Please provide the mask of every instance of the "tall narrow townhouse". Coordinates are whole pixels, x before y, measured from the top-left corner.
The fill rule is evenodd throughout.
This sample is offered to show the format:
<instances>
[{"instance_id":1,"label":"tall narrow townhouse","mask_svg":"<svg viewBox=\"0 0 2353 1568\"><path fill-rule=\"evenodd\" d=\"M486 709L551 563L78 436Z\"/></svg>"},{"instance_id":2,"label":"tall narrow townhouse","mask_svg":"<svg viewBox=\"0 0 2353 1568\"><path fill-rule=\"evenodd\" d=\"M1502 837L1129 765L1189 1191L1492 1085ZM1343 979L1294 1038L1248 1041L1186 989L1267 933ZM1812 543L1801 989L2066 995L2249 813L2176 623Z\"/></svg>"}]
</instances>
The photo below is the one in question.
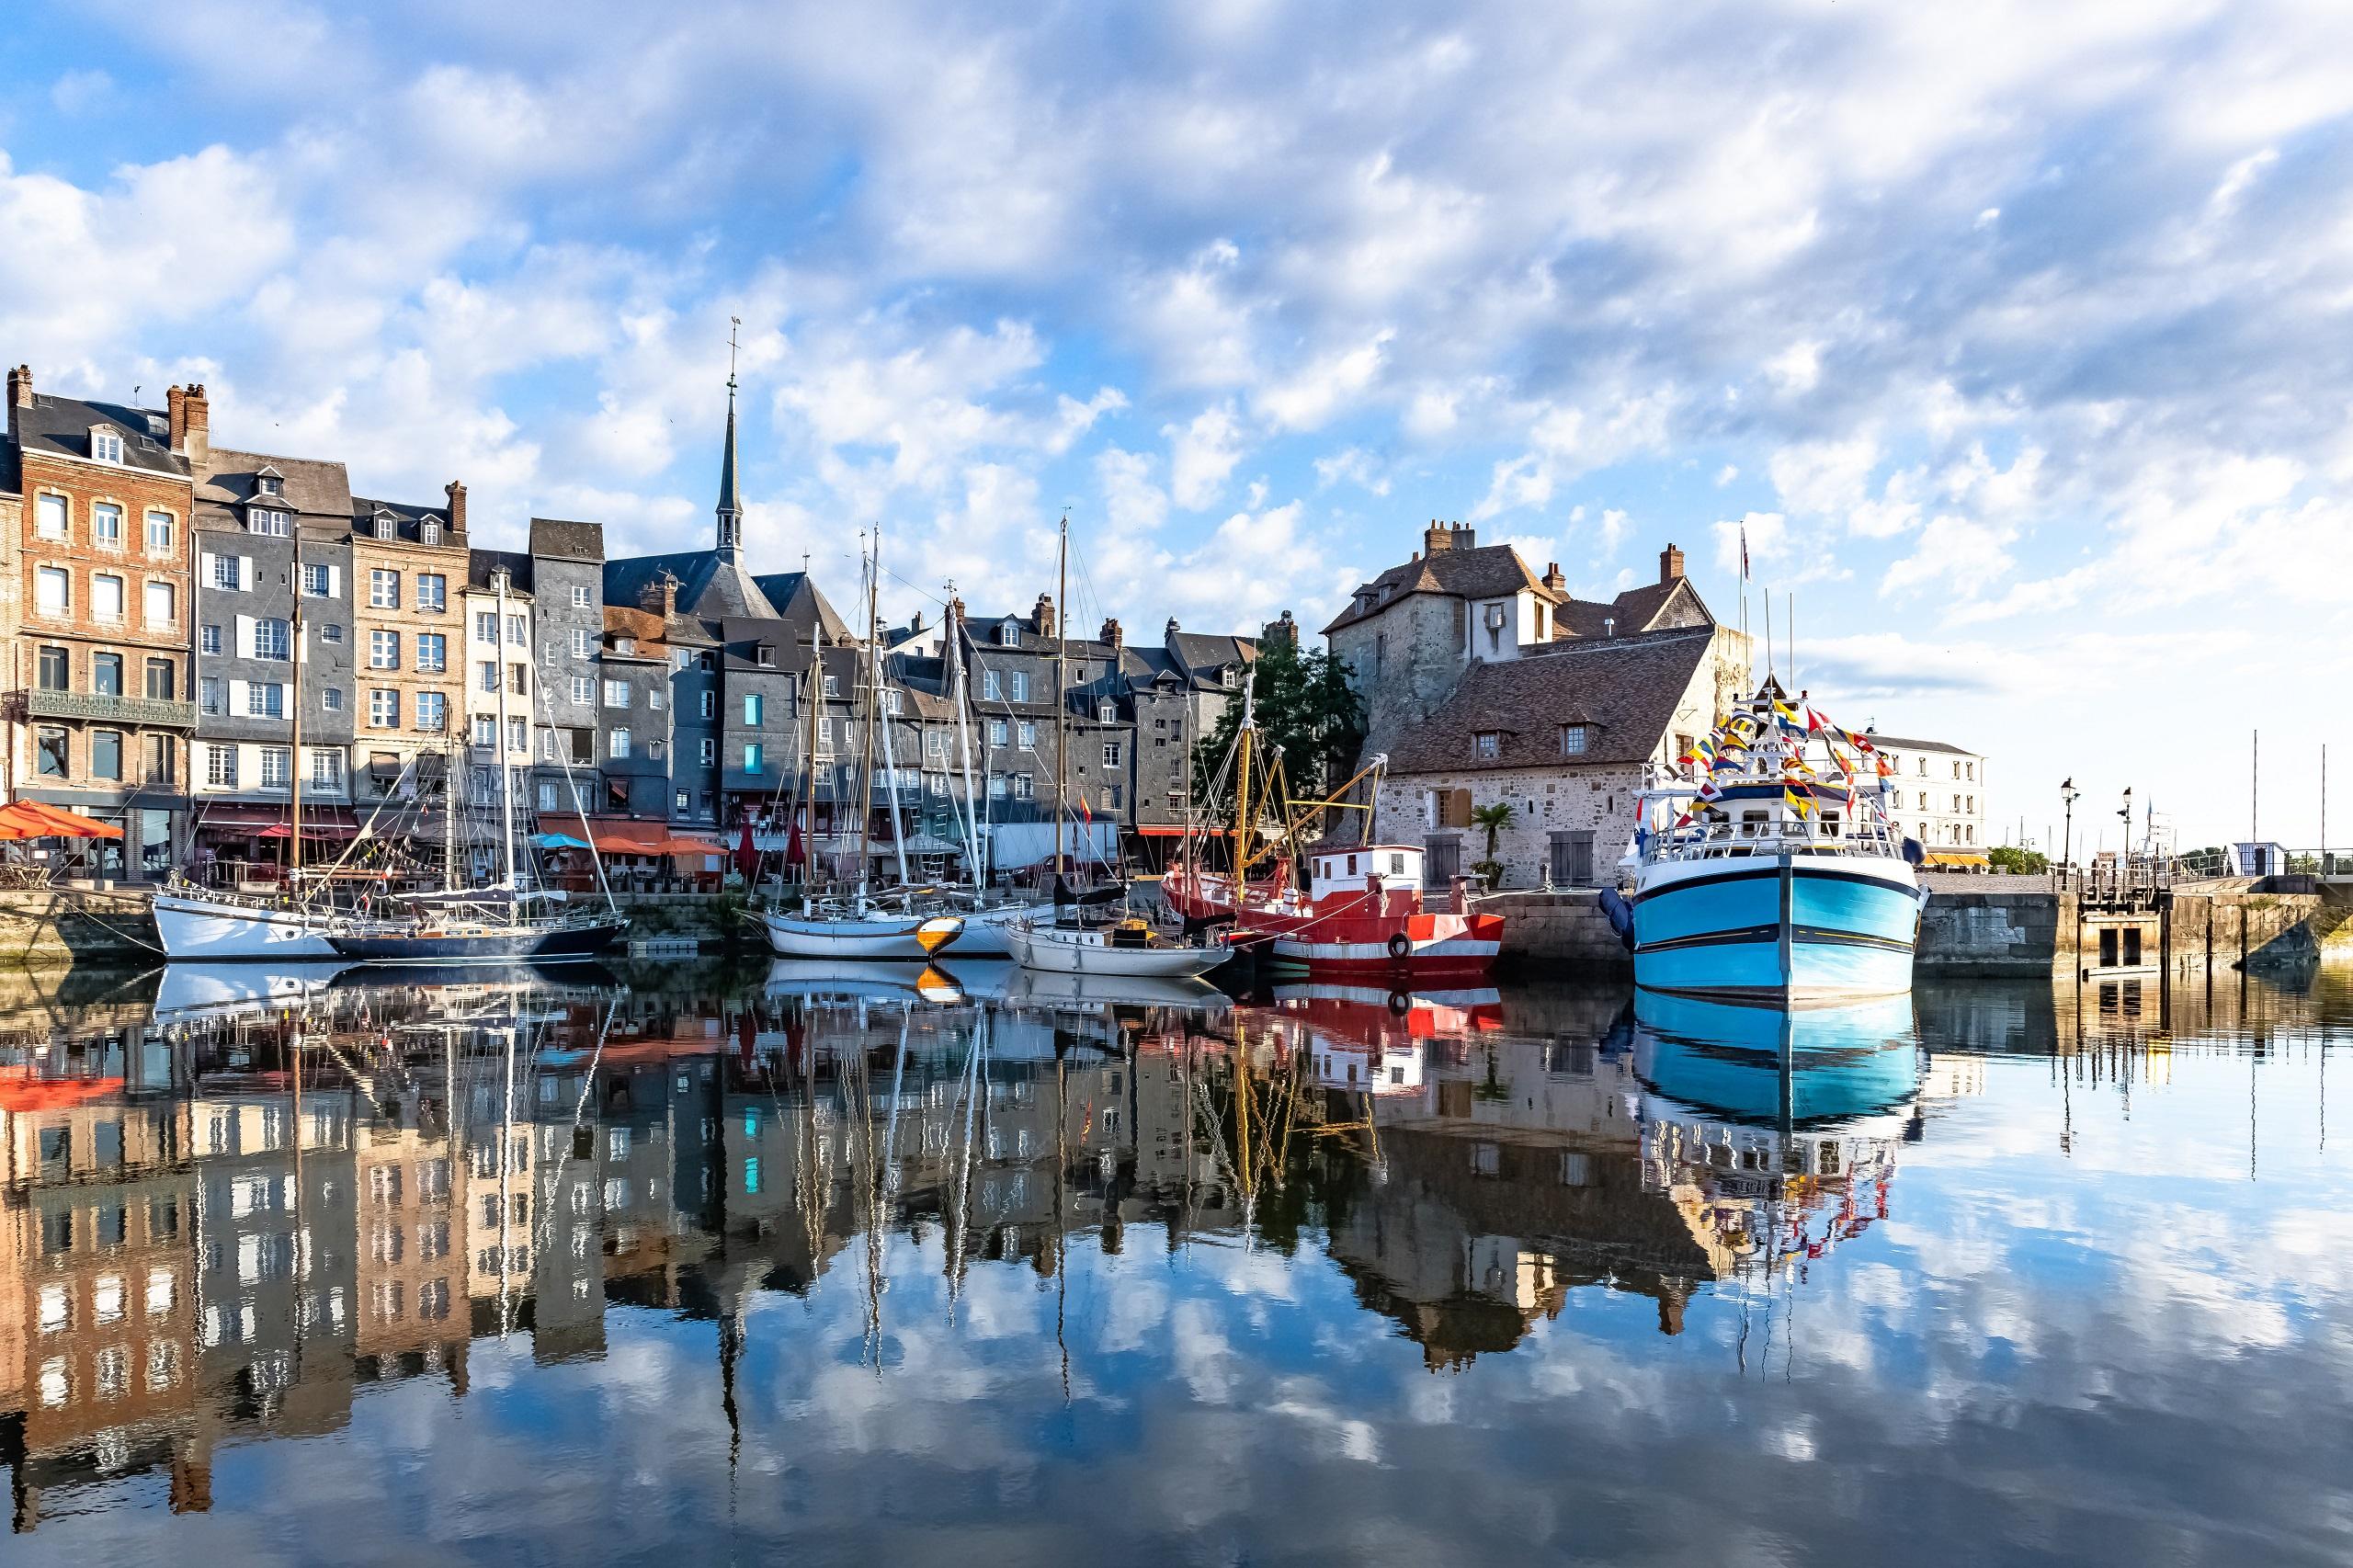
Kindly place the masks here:
<instances>
[{"instance_id":1,"label":"tall narrow townhouse","mask_svg":"<svg viewBox=\"0 0 2353 1568\"><path fill-rule=\"evenodd\" d=\"M605 635L603 530L599 524L536 517L529 524L529 572L533 591L532 629L537 692L529 712L536 739L536 762L529 798L541 812L597 811L597 734L599 709L599 656Z\"/></svg>"},{"instance_id":2,"label":"tall narrow townhouse","mask_svg":"<svg viewBox=\"0 0 2353 1568\"><path fill-rule=\"evenodd\" d=\"M349 804L354 655L351 610L350 493L344 464L212 448L192 461L195 472L197 738L190 776L197 864L224 881L287 863L298 768L306 858L313 861L349 840L357 826Z\"/></svg>"},{"instance_id":3,"label":"tall narrow townhouse","mask_svg":"<svg viewBox=\"0 0 2353 1568\"><path fill-rule=\"evenodd\" d=\"M354 498L351 531L351 597L356 692L352 695L354 796L364 816L393 799L438 801L460 721L465 632L460 600L469 572L464 485L452 482L443 508Z\"/></svg>"},{"instance_id":4,"label":"tall narrow townhouse","mask_svg":"<svg viewBox=\"0 0 2353 1568\"><path fill-rule=\"evenodd\" d=\"M168 874L187 823L186 741L196 719L188 681L188 519L191 504L189 443L203 446L205 409L202 389L172 389L168 411L38 393L28 367L8 372L6 460L0 477L17 496L19 628L9 650L6 788L14 797L46 801L119 825L124 838L92 842L100 875L157 881Z\"/></svg>"},{"instance_id":5,"label":"tall narrow townhouse","mask_svg":"<svg viewBox=\"0 0 2353 1568\"><path fill-rule=\"evenodd\" d=\"M539 691L533 652L532 560L527 553L472 550L463 595L466 792L469 803L478 811L495 812L502 807L502 767L518 813L518 833L528 830L533 752L532 734ZM490 873L485 858L474 868L477 877Z\"/></svg>"}]
</instances>

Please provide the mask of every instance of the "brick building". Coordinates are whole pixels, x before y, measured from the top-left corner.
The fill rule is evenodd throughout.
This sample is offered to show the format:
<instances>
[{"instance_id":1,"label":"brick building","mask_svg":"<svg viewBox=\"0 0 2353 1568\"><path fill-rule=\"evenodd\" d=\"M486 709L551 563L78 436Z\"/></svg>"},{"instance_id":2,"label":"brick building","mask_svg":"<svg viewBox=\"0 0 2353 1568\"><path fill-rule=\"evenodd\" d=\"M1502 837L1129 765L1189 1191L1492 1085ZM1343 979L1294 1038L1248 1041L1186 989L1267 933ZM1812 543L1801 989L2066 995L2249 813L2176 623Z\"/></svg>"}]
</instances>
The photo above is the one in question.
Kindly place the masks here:
<instances>
[{"instance_id":1,"label":"brick building","mask_svg":"<svg viewBox=\"0 0 2353 1568\"><path fill-rule=\"evenodd\" d=\"M187 740L196 720L188 669L190 444L204 441L202 388L173 392L167 411L36 393L31 369L19 365L7 375L8 438L0 480L14 528L16 632L8 648L6 787L15 797L47 801L123 827L123 839L91 841L99 874L142 880L165 876L187 812Z\"/></svg>"},{"instance_id":2,"label":"brick building","mask_svg":"<svg viewBox=\"0 0 2353 1568\"><path fill-rule=\"evenodd\" d=\"M462 717L466 671L460 598L470 570L464 485L451 483L443 507L356 498L351 533L353 642L359 653L353 697L353 793L363 812L388 799L438 798ZM397 664L378 668L372 652L387 641L401 651Z\"/></svg>"}]
</instances>

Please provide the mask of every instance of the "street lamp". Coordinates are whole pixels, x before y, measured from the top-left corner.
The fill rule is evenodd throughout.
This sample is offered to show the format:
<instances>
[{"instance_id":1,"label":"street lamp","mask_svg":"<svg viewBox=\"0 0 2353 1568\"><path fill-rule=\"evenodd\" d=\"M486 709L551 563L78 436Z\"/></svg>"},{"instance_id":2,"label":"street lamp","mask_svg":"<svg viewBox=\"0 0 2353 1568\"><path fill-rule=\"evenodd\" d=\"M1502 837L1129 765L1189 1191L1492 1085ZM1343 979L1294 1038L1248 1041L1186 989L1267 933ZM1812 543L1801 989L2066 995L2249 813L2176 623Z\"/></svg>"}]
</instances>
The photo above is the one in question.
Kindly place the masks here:
<instances>
[{"instance_id":1,"label":"street lamp","mask_svg":"<svg viewBox=\"0 0 2353 1568\"><path fill-rule=\"evenodd\" d=\"M2072 865L2072 808L2079 794L2070 777L2063 781L2061 791L2065 812L2065 825L2063 833L2061 869L2063 880Z\"/></svg>"}]
</instances>

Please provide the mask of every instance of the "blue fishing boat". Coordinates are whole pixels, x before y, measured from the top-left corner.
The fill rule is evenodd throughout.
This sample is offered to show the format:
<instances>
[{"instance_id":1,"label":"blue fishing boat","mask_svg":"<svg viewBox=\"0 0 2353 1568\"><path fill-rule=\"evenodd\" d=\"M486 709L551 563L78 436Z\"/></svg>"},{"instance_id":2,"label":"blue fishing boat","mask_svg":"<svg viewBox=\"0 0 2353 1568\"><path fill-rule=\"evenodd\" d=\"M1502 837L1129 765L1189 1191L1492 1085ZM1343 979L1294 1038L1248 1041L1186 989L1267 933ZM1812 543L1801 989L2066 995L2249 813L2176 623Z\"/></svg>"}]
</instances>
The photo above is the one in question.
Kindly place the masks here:
<instances>
[{"instance_id":1,"label":"blue fishing boat","mask_svg":"<svg viewBox=\"0 0 2353 1568\"><path fill-rule=\"evenodd\" d=\"M1870 736L1833 726L1810 708L1802 712L1770 682L1677 762L1678 772L1640 793L1635 848L1626 863L1632 887L1613 912L1631 947L1637 985L1650 991L1779 1006L1799 1006L1909 993L1923 891L1915 873L1924 852L1894 826Z\"/></svg>"}]
</instances>

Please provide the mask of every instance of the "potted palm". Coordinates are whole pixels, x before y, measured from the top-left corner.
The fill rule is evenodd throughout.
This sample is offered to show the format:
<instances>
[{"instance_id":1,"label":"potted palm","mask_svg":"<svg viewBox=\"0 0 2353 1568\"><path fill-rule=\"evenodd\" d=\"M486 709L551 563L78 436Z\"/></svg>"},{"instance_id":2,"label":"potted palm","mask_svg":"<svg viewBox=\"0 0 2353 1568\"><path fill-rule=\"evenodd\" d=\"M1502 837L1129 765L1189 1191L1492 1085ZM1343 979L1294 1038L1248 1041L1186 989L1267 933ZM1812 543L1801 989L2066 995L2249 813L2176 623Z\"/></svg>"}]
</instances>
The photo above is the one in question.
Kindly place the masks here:
<instances>
[{"instance_id":1,"label":"potted palm","mask_svg":"<svg viewBox=\"0 0 2353 1568\"><path fill-rule=\"evenodd\" d=\"M1498 835L1513 819L1513 808L1508 801L1497 801L1472 811L1469 819L1472 825L1483 830L1485 835L1485 857L1472 869L1481 875L1490 889L1500 887L1503 869L1498 858Z\"/></svg>"}]
</instances>

